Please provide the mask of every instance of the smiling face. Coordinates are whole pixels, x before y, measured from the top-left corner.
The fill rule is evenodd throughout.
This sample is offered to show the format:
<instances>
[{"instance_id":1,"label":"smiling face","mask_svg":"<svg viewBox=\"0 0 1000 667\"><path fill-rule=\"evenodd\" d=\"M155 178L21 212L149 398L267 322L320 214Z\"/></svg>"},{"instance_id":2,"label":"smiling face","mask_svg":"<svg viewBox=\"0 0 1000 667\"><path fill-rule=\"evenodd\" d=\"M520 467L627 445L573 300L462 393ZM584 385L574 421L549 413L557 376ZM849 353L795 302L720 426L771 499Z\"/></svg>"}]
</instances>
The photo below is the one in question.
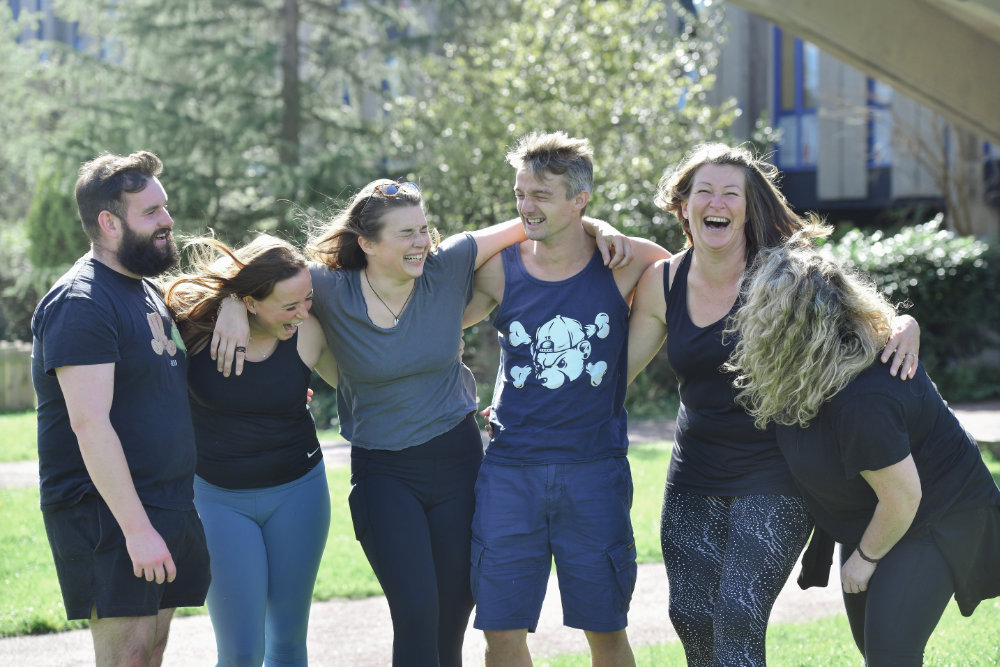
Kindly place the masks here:
<instances>
[{"instance_id":1,"label":"smiling face","mask_svg":"<svg viewBox=\"0 0 1000 667\"><path fill-rule=\"evenodd\" d=\"M746 219L745 175L741 168L729 165L705 164L695 172L689 196L681 205L682 214L689 224L692 243L695 247L716 250L746 251L745 223Z\"/></svg>"},{"instance_id":2,"label":"smiling face","mask_svg":"<svg viewBox=\"0 0 1000 667\"><path fill-rule=\"evenodd\" d=\"M159 275L176 264L179 254L172 233L174 222L167 210L167 196L159 180L154 177L149 180L145 188L139 192L122 194L126 207L126 214L122 224L121 236L116 253L116 259L128 271L134 275L151 277Z\"/></svg>"},{"instance_id":3,"label":"smiling face","mask_svg":"<svg viewBox=\"0 0 1000 667\"><path fill-rule=\"evenodd\" d=\"M432 246L429 228L423 210L420 206L405 206L388 210L381 218L382 228L378 241L362 240L362 247L367 255L368 269L371 274L389 279L410 280L420 276L423 272L424 264Z\"/></svg>"},{"instance_id":4,"label":"smiling face","mask_svg":"<svg viewBox=\"0 0 1000 667\"><path fill-rule=\"evenodd\" d=\"M589 192L583 191L572 197L567 198L567 186L564 176L548 175L543 181L536 178L527 167L521 167L516 174L514 193L517 201L517 208L528 239L543 242L557 239L561 233L582 221L582 213L589 199Z\"/></svg>"},{"instance_id":5,"label":"smiling face","mask_svg":"<svg viewBox=\"0 0 1000 667\"><path fill-rule=\"evenodd\" d=\"M247 306L252 315L252 326L281 340L287 340L292 337L303 320L307 318L312 304L313 291L310 274L307 268L302 268L298 273L289 278L276 282L272 291L265 299L257 300L247 297Z\"/></svg>"}]
</instances>

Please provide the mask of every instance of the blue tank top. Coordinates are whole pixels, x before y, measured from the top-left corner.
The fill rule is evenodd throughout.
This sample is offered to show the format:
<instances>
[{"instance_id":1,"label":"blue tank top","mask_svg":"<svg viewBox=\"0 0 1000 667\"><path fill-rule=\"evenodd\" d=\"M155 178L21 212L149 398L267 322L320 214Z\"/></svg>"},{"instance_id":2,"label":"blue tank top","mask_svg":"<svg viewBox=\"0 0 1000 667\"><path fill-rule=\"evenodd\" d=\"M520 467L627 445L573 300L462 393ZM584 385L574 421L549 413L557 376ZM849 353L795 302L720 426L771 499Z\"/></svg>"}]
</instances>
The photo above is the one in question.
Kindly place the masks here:
<instances>
[{"instance_id":1,"label":"blue tank top","mask_svg":"<svg viewBox=\"0 0 1000 667\"><path fill-rule=\"evenodd\" d=\"M242 375L225 377L217 371L207 347L191 358L188 374L189 397L197 447L197 475L211 483L229 489L267 488L293 481L311 470L322 458L313 418L307 408L306 395L312 371L302 362L297 349L297 333L287 341L279 341L272 355L263 361L245 363Z\"/></svg>"},{"instance_id":2,"label":"blue tank top","mask_svg":"<svg viewBox=\"0 0 1000 667\"><path fill-rule=\"evenodd\" d=\"M763 431L756 428L751 417L735 403L736 390L732 386L733 375L721 371L721 366L730 356L735 341L721 337L729 315L706 327L698 327L690 319L687 301L687 280L694 249L690 248L682 257L672 284L669 284L669 267L664 270L664 288L666 296L667 350L668 361L679 381L680 404L676 425L675 440L666 483L685 491L714 496L733 496L765 494L799 495L786 462L778 448L773 424ZM731 313L741 304L738 299Z\"/></svg>"},{"instance_id":3,"label":"blue tank top","mask_svg":"<svg viewBox=\"0 0 1000 667\"><path fill-rule=\"evenodd\" d=\"M596 251L584 270L566 280L553 282L539 280L528 273L522 261L519 244L502 251L505 279L504 297L494 320L501 349L501 360L493 398L491 418L494 433L485 455L487 461L505 464L540 464L590 461L613 456L624 456L627 451L627 414L624 407L628 308L611 274Z\"/></svg>"}]
</instances>

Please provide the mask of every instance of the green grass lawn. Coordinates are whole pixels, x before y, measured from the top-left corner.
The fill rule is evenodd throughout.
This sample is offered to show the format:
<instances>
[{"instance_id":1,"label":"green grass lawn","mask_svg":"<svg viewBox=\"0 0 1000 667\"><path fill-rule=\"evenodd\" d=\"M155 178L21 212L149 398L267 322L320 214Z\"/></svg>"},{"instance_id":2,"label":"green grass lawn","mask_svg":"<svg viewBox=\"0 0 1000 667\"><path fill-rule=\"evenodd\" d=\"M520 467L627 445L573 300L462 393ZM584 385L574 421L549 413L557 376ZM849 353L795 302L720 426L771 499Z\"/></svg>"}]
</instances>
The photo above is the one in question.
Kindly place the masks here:
<instances>
[{"instance_id":1,"label":"green grass lawn","mask_svg":"<svg viewBox=\"0 0 1000 667\"><path fill-rule=\"evenodd\" d=\"M22 412L0 414L0 461L7 462L37 460L35 411L31 410Z\"/></svg>"},{"instance_id":2,"label":"green grass lawn","mask_svg":"<svg viewBox=\"0 0 1000 667\"><path fill-rule=\"evenodd\" d=\"M863 662L851 636L846 615L840 614L804 623L771 623L767 636L767 663L773 667L861 667ZM950 604L927 645L923 664L927 667L968 667L1000 664L1000 599L982 602L971 619L962 617L954 601ZM661 644L635 648L637 667L659 667L685 664L684 652L678 640ZM590 659L588 654L574 654L534 660L536 667L589 667Z\"/></svg>"}]
</instances>

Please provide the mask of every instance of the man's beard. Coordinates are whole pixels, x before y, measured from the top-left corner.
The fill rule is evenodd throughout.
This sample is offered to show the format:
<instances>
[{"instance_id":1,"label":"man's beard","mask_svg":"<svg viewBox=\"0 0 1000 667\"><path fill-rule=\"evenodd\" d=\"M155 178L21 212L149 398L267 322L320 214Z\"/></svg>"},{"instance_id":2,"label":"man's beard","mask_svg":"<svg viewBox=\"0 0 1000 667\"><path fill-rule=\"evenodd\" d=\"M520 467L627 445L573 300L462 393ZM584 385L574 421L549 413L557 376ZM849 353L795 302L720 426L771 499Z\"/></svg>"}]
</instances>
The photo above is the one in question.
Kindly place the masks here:
<instances>
[{"instance_id":1,"label":"man's beard","mask_svg":"<svg viewBox=\"0 0 1000 667\"><path fill-rule=\"evenodd\" d=\"M177 264L179 257L179 252L171 233L168 232L166 248L158 248L153 236L141 237L133 231L127 223L123 225L122 242L117 253L117 258L121 265L129 271L139 276L150 277L158 276Z\"/></svg>"}]
</instances>

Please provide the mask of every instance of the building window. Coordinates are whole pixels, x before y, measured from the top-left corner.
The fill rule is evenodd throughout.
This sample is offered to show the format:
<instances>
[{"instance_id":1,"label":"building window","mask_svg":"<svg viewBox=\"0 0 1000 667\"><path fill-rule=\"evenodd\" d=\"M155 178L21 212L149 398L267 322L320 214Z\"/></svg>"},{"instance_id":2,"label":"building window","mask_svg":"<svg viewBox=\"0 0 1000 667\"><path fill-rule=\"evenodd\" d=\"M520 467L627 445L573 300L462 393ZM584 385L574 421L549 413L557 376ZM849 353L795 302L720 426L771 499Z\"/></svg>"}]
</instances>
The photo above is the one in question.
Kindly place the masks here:
<instances>
[{"instance_id":1,"label":"building window","mask_svg":"<svg viewBox=\"0 0 1000 667\"><path fill-rule=\"evenodd\" d=\"M996 206L1000 206L1000 148L990 143L986 142L983 147L984 161L985 199L986 203Z\"/></svg>"},{"instance_id":2,"label":"building window","mask_svg":"<svg viewBox=\"0 0 1000 667\"><path fill-rule=\"evenodd\" d=\"M817 163L818 128L817 107L819 92L819 49L814 45L799 39L775 27L776 98L777 124L782 133L781 141L777 151L776 158L779 168L790 171L814 169Z\"/></svg>"},{"instance_id":3,"label":"building window","mask_svg":"<svg viewBox=\"0 0 1000 667\"><path fill-rule=\"evenodd\" d=\"M888 167L892 165L893 152L892 147L893 120L892 111L893 89L889 86L869 77L868 82L868 168Z\"/></svg>"}]
</instances>

